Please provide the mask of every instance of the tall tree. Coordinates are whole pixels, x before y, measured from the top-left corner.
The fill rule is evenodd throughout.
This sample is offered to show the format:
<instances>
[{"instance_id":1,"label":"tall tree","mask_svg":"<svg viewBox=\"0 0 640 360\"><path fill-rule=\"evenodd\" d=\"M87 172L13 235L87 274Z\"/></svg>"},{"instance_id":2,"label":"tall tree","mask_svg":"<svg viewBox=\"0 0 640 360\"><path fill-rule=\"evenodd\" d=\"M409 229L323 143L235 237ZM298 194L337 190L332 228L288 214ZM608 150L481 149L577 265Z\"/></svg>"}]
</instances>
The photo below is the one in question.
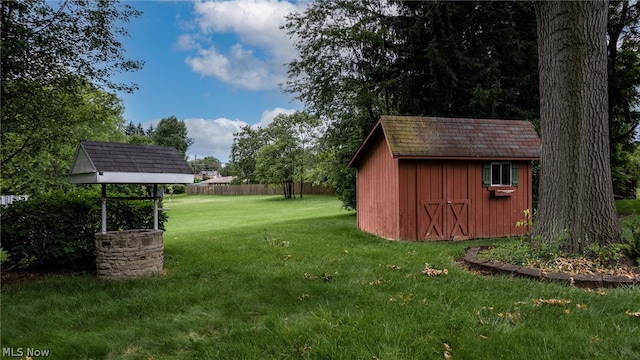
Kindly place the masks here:
<instances>
[{"instance_id":1,"label":"tall tree","mask_svg":"<svg viewBox=\"0 0 640 360\"><path fill-rule=\"evenodd\" d=\"M64 189L69 186L67 175L76 147L81 140L89 139L105 141L124 141L126 137L123 133L124 123L123 113L124 109L119 98L115 95L95 88L88 84L83 88L79 88L73 93L51 89L33 102L28 112L39 117L41 126L35 133L24 132L18 127L12 127L13 132L4 136L3 147L16 147L28 136L37 141L36 145L21 153L2 166L2 174L1 189L2 193L32 194L54 189ZM39 108L43 104L47 104L45 108ZM63 118L66 121L56 121Z\"/></svg>"},{"instance_id":2,"label":"tall tree","mask_svg":"<svg viewBox=\"0 0 640 360\"><path fill-rule=\"evenodd\" d=\"M197 158L189 161L189 165L197 172L202 171L219 171L222 169L222 165L221 161L217 158L213 156L207 156L203 158Z\"/></svg>"},{"instance_id":3,"label":"tall tree","mask_svg":"<svg viewBox=\"0 0 640 360\"><path fill-rule=\"evenodd\" d=\"M298 180L300 184L300 197L303 197L303 185L315 163L315 150L320 132L319 129L321 122L319 118L305 112L297 112L288 116L289 128L296 142L299 149L299 157L296 161L296 167L295 176Z\"/></svg>"},{"instance_id":4,"label":"tall tree","mask_svg":"<svg viewBox=\"0 0 640 360\"><path fill-rule=\"evenodd\" d=\"M255 174L256 168L256 154L261 147L266 144L265 132L263 128L253 129L250 125L243 126L240 132L234 134L234 138L231 149L230 157L230 161L227 167L230 174L237 177L234 181L241 183L247 183L252 184L256 183L256 178Z\"/></svg>"},{"instance_id":5,"label":"tall tree","mask_svg":"<svg viewBox=\"0 0 640 360\"><path fill-rule=\"evenodd\" d=\"M265 143L256 154L256 179L262 182L282 187L285 198L295 197L294 184L296 178L300 183L300 196L303 196L302 190L307 170L312 163L311 150L315 144L317 126L319 126L319 118L303 112L297 112L290 115L278 114L265 130Z\"/></svg>"},{"instance_id":6,"label":"tall tree","mask_svg":"<svg viewBox=\"0 0 640 360\"><path fill-rule=\"evenodd\" d=\"M151 137L153 141L156 145L171 146L177 149L182 155L186 157L186 153L188 149L194 142L193 138L188 137L188 131L184 120L179 120L174 116L169 116L171 117L161 119L157 126L153 131Z\"/></svg>"},{"instance_id":7,"label":"tall tree","mask_svg":"<svg viewBox=\"0 0 640 360\"><path fill-rule=\"evenodd\" d=\"M133 91L137 85L112 82L112 76L118 72L134 71L142 67L142 63L128 59L118 39L128 33L122 25L141 14L129 5L122 5L115 1L96 1L68 0L56 2L41 0L19 0L0 2L0 48L1 68L0 91L1 104L0 121L0 165L3 170L3 178L18 179L26 164L49 157L60 149L74 148L77 143L69 146L71 141L76 142L75 134L83 132L83 128L90 126L100 127L100 123L88 124L92 121L103 121L90 114L86 117L71 116L73 106L85 107L87 94L97 94L101 89ZM97 101L106 106L97 113L111 112L114 106ZM110 102L116 101L115 96L95 95ZM21 191L20 186L11 191Z\"/></svg>"},{"instance_id":8,"label":"tall tree","mask_svg":"<svg viewBox=\"0 0 640 360\"><path fill-rule=\"evenodd\" d=\"M611 168L616 193L623 193L628 181L634 179L631 163L631 155L638 144L638 140L634 136L639 129L640 121L640 6L637 1L624 0L610 2L609 9L608 33L609 37L607 49L608 54L609 92L609 127L611 142Z\"/></svg>"},{"instance_id":9,"label":"tall tree","mask_svg":"<svg viewBox=\"0 0 640 360\"><path fill-rule=\"evenodd\" d=\"M609 132L607 86L607 1L570 2L558 1L536 2L539 54L541 130L542 146L538 215L532 231L533 240L550 243L564 240L563 249L571 253L587 253L592 244L597 243L602 247L622 241L622 232L617 218L613 195L609 162Z\"/></svg>"},{"instance_id":10,"label":"tall tree","mask_svg":"<svg viewBox=\"0 0 640 360\"><path fill-rule=\"evenodd\" d=\"M464 2L351 0L320 0L312 3L304 12L290 15L284 27L294 41L300 57L289 64L289 79L285 89L297 95L311 113L318 114L325 124L326 132L321 141L323 152L321 166L325 169L327 178L347 207L355 207L355 172L345 166L369 130L381 114L514 118L537 118L537 84L535 16L531 3Z\"/></svg>"}]
</instances>

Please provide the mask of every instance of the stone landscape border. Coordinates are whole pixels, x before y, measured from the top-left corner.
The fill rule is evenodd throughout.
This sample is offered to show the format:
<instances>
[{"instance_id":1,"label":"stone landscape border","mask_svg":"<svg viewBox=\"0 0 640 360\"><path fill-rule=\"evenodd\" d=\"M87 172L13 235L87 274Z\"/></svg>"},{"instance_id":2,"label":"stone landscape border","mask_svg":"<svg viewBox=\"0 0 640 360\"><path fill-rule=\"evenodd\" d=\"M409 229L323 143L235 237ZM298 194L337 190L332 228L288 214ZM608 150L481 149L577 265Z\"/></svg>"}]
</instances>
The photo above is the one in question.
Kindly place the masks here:
<instances>
[{"instance_id":1,"label":"stone landscape border","mask_svg":"<svg viewBox=\"0 0 640 360\"><path fill-rule=\"evenodd\" d=\"M477 254L481 251L490 248L488 245L483 247L475 247L468 250L463 259L464 262L469 268L478 270L492 275L499 274L513 275L517 277L526 278L542 281L561 283L565 285L571 285L584 288L613 288L623 286L640 285L640 274L636 274L634 278L622 275L592 274L573 274L562 272L547 272L537 268L531 268L490 260L478 259Z\"/></svg>"}]
</instances>

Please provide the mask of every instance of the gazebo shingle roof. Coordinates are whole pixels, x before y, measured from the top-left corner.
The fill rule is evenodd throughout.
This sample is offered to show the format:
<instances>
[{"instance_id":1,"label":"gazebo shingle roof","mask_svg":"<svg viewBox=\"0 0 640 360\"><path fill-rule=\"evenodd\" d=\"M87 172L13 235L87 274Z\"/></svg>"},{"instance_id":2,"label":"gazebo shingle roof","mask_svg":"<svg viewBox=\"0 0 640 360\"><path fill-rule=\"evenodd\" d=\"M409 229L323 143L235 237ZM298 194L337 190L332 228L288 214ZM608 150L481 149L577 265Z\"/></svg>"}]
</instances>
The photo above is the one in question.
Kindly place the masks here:
<instances>
[{"instance_id":1,"label":"gazebo shingle roof","mask_svg":"<svg viewBox=\"0 0 640 360\"><path fill-rule=\"evenodd\" d=\"M175 183L181 183L193 175L193 171L184 158L175 148L166 146L89 141L82 141L77 149L69 176L70 181L76 183L99 183L109 181L113 183L120 183L124 181L132 183L173 183L169 180L180 180ZM100 176L108 176L119 173L118 177L107 177L112 180L100 181ZM92 181L94 177L96 181Z\"/></svg>"}]
</instances>

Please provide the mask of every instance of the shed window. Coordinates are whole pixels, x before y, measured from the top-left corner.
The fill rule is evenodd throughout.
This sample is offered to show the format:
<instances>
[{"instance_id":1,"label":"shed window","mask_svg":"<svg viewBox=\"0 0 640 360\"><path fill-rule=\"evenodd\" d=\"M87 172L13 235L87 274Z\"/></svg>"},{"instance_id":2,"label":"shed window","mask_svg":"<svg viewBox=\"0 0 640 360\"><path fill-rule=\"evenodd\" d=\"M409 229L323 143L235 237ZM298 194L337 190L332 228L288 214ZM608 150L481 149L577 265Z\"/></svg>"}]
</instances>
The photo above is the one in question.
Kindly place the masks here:
<instances>
[{"instance_id":1,"label":"shed window","mask_svg":"<svg viewBox=\"0 0 640 360\"><path fill-rule=\"evenodd\" d=\"M497 162L495 163L486 163L483 167L483 186L487 187L490 186L518 186L518 165L510 162Z\"/></svg>"},{"instance_id":2,"label":"shed window","mask_svg":"<svg viewBox=\"0 0 640 360\"><path fill-rule=\"evenodd\" d=\"M491 163L491 186L500 185L504 185L511 186L511 163Z\"/></svg>"}]
</instances>

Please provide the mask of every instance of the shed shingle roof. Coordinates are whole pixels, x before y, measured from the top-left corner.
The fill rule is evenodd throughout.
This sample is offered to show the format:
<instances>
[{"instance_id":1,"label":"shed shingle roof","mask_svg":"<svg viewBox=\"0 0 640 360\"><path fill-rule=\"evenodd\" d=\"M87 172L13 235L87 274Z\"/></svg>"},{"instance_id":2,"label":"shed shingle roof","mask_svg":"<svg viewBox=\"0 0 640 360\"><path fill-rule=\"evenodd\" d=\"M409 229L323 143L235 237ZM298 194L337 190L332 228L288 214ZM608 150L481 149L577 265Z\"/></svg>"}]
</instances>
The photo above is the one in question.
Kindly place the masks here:
<instances>
[{"instance_id":1,"label":"shed shingle roof","mask_svg":"<svg viewBox=\"0 0 640 360\"><path fill-rule=\"evenodd\" d=\"M370 141L382 132L394 158L439 158L462 159L468 158L487 159L538 159L540 155L540 140L535 130L530 122L519 120L500 120L457 118L426 117L390 116L382 116L362 144L350 162L349 166L356 166L366 151Z\"/></svg>"}]
</instances>

